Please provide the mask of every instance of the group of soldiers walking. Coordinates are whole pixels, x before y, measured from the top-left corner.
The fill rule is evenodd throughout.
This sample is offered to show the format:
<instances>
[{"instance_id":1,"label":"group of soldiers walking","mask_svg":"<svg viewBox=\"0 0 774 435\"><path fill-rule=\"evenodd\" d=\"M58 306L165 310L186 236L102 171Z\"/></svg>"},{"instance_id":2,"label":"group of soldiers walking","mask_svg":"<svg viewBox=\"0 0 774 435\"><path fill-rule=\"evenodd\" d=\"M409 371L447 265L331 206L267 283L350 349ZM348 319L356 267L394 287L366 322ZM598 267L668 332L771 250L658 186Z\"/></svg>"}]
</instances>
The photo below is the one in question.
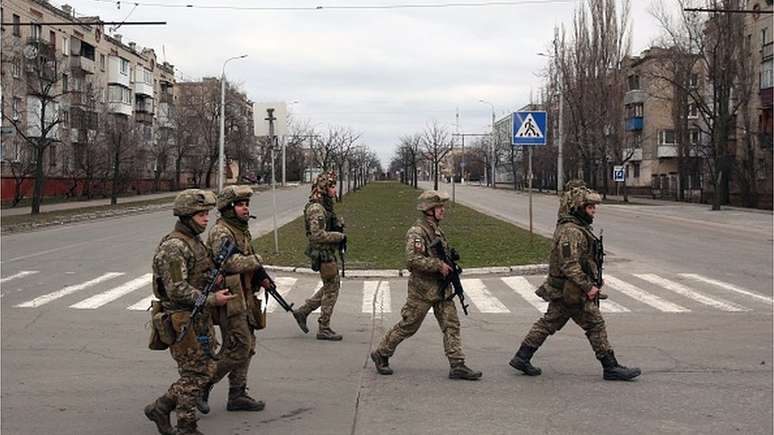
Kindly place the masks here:
<instances>
[{"instance_id":1,"label":"group of soldiers walking","mask_svg":"<svg viewBox=\"0 0 774 435\"><path fill-rule=\"evenodd\" d=\"M209 414L209 395L214 385L227 376L229 384L227 411L262 411L266 404L247 395L247 373L256 345L255 331L266 327L266 310L257 294L273 285L252 245L249 228L251 187L230 185L217 195L197 188L184 191L175 198L173 212L178 218L173 230L162 239L153 256L153 292L157 299L151 308L153 330L150 347L159 350L168 348L178 367L180 377L163 395L145 407L145 414L164 435L198 434L196 413ZM541 370L531 364L532 357L548 336L561 329L570 318L582 328L603 368L603 378L607 380L630 380L640 375L640 369L620 366L607 339L605 323L598 306L603 283L596 264L598 244L591 227L601 197L581 183L570 182L560 197L560 210L550 256L549 276L536 293L549 303L547 311L533 326L510 362L511 366L529 376L541 375ZM448 277L457 271L433 247L440 243L443 252L449 252L448 240L440 226L449 197L444 193L426 190L418 198L419 219L407 232L405 250L409 277L407 299L401 311L401 320L386 332L378 346L370 355L379 374L393 375L389 361L402 341L416 334L431 307L443 335L444 350L450 365L449 379L480 380L482 372L467 367L460 337L460 322ZM319 272L323 286L292 314L303 332L308 333L307 317L320 307L316 339L338 341L343 338L329 326L340 288L339 267L336 255L347 242L343 221L335 214L336 174L329 172L317 177L304 213L306 234L309 242L306 253L314 270ZM220 215L203 243L200 236L207 228L210 209L217 207ZM222 342L219 348L214 332L216 324L220 329ZM230 249L234 251L218 264L219 253ZM172 410L176 413L176 428L170 423Z\"/></svg>"}]
</instances>

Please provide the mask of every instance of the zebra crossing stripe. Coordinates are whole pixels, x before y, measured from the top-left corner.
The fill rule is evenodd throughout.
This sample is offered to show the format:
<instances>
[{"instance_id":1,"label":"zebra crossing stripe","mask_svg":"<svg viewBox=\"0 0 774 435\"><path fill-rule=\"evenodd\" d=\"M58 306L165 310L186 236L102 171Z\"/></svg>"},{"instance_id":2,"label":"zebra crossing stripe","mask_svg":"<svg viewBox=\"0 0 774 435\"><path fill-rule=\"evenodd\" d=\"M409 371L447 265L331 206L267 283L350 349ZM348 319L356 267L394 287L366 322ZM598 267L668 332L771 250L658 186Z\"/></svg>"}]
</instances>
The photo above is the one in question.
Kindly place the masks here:
<instances>
[{"instance_id":1,"label":"zebra crossing stripe","mask_svg":"<svg viewBox=\"0 0 774 435\"><path fill-rule=\"evenodd\" d=\"M43 305L55 300L76 292L122 275L125 273L109 272L89 281L75 285L65 287L60 290L47 294L26 302L16 305L16 307L35 308Z\"/></svg>"},{"instance_id":2,"label":"zebra crossing stripe","mask_svg":"<svg viewBox=\"0 0 774 435\"><path fill-rule=\"evenodd\" d=\"M718 298L709 297L679 283L666 279L654 274L634 274L634 276L689 298L706 305L714 307L723 311L736 312L749 311L749 309L731 302Z\"/></svg>"},{"instance_id":3,"label":"zebra crossing stripe","mask_svg":"<svg viewBox=\"0 0 774 435\"><path fill-rule=\"evenodd\" d=\"M362 313L374 313L377 317L382 313L391 313L391 296L390 285L388 281L384 280L385 281L363 281Z\"/></svg>"},{"instance_id":4,"label":"zebra crossing stripe","mask_svg":"<svg viewBox=\"0 0 774 435\"><path fill-rule=\"evenodd\" d=\"M93 296L70 306L70 308L81 309L96 309L123 296L148 285L151 283L152 273L147 273L122 285L102 293Z\"/></svg>"},{"instance_id":5,"label":"zebra crossing stripe","mask_svg":"<svg viewBox=\"0 0 774 435\"><path fill-rule=\"evenodd\" d=\"M488 290L486 286L481 279L463 279L462 282L466 294L481 313L510 313L510 310Z\"/></svg>"},{"instance_id":6,"label":"zebra crossing stripe","mask_svg":"<svg viewBox=\"0 0 774 435\"><path fill-rule=\"evenodd\" d=\"M147 297L128 307L127 306L127 310L138 311L147 311L150 306L152 301L156 299L153 295Z\"/></svg>"},{"instance_id":7,"label":"zebra crossing stripe","mask_svg":"<svg viewBox=\"0 0 774 435\"><path fill-rule=\"evenodd\" d=\"M535 288L526 278L519 276L513 276L509 277L504 277L500 279L526 301L541 313L545 313L549 304L534 293Z\"/></svg>"},{"instance_id":8,"label":"zebra crossing stripe","mask_svg":"<svg viewBox=\"0 0 774 435\"><path fill-rule=\"evenodd\" d=\"M677 304L665 300L660 297L647 292L636 286L608 274L604 276L605 284L613 287L622 293L632 298L657 309L663 312L690 312L690 310Z\"/></svg>"},{"instance_id":9,"label":"zebra crossing stripe","mask_svg":"<svg viewBox=\"0 0 774 435\"><path fill-rule=\"evenodd\" d=\"M601 312L608 313L620 313L629 312L631 310L615 302L610 299L600 301L599 307Z\"/></svg>"},{"instance_id":10,"label":"zebra crossing stripe","mask_svg":"<svg viewBox=\"0 0 774 435\"><path fill-rule=\"evenodd\" d=\"M39 271L21 271L13 275L3 278L0 279L0 284L16 279L35 274L39 273Z\"/></svg>"},{"instance_id":11,"label":"zebra crossing stripe","mask_svg":"<svg viewBox=\"0 0 774 435\"><path fill-rule=\"evenodd\" d=\"M284 297L289 293L297 281L297 278L289 277L279 277L275 278L275 284L276 284L278 293ZM280 306L273 297L268 297L267 312L273 312Z\"/></svg>"},{"instance_id":12,"label":"zebra crossing stripe","mask_svg":"<svg viewBox=\"0 0 774 435\"><path fill-rule=\"evenodd\" d=\"M770 304L774 303L774 299L753 292L736 286L729 283L724 282L705 277L701 275L689 273L680 273L681 276L700 281L731 291L761 300Z\"/></svg>"}]
</instances>

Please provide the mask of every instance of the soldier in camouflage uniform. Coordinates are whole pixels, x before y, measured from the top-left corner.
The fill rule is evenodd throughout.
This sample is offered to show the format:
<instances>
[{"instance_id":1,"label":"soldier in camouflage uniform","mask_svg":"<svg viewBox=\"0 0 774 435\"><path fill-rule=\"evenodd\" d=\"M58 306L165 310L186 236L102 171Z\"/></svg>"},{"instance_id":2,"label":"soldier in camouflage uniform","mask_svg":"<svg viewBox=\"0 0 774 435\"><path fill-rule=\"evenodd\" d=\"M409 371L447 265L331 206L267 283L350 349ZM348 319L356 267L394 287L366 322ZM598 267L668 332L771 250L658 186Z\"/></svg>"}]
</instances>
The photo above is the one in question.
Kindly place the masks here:
<instances>
[{"instance_id":1,"label":"soldier in camouflage uniform","mask_svg":"<svg viewBox=\"0 0 774 435\"><path fill-rule=\"evenodd\" d=\"M533 366L530 361L535 352L544 342L546 338L562 328L570 318L584 330L594 352L603 367L603 379L608 380L630 380L640 375L640 368L629 368L619 365L608 341L605 323L598 306L593 301L599 292L597 285L597 267L595 260L596 239L591 228L597 205L602 201L600 195L585 187L575 187L569 193L569 212L561 216L554 234L549 264L549 274L546 285L542 286L536 293L549 303L547 311L532 327L515 355L510 362L511 366L530 376L536 376L542 373L540 369Z\"/></svg>"},{"instance_id":2,"label":"soldier in camouflage uniform","mask_svg":"<svg viewBox=\"0 0 774 435\"><path fill-rule=\"evenodd\" d=\"M162 239L153 257L153 292L165 311L170 314L172 325L178 335L189 319L195 302L207 284L209 271L213 265L209 252L199 236L207 227L209 210L215 206L215 196L210 192L197 189L190 189L182 192L175 198L173 212L179 219L173 231ZM197 429L195 407L197 400L215 372L216 364L212 357L210 346L202 346L196 336L207 336L211 343L215 343L211 318L205 309L200 314L181 342L172 344L169 350L177 364L180 378L170 386L168 392L144 408L145 415L156 424L160 433L166 435L201 434ZM220 290L207 296L206 303L207 307L222 306L234 297L225 290ZM170 413L174 408L177 416L177 431L170 425Z\"/></svg>"},{"instance_id":3,"label":"soldier in camouflage uniform","mask_svg":"<svg viewBox=\"0 0 774 435\"><path fill-rule=\"evenodd\" d=\"M330 322L338 295L340 287L340 281L336 256L340 244L346 243L346 235L342 232L343 226L341 219L337 217L334 211L334 204L336 196L336 177L334 172L330 171L319 175L313 185L309 201L304 210L306 233L309 243L306 253L310 258L313 270L319 271L323 286L294 313L295 318L302 330L308 330L306 323L308 315L317 308L321 307L321 314L318 321L319 329L316 337L320 340L340 341L343 337L330 329Z\"/></svg>"},{"instance_id":4,"label":"soldier in camouflage uniform","mask_svg":"<svg viewBox=\"0 0 774 435\"><path fill-rule=\"evenodd\" d=\"M227 186L217 197L217 207L221 215L209 233L208 243L213 253L219 252L223 243L229 239L240 249L224 265L225 285L235 297L224 307L216 309L215 315L220 327L224 343L218 356L217 369L211 384L206 388L197 406L200 412L207 414L210 410L207 402L212 386L228 374L229 380L228 411L262 411L266 404L262 401L256 401L246 393L247 374L251 358L255 353L256 340L253 329L261 329L258 320L261 314L260 303L255 296L254 274L262 268L262 259L253 249L251 236L248 226L250 215L249 202L253 192L249 186ZM271 284L261 283L264 287Z\"/></svg>"},{"instance_id":5,"label":"soldier in camouflage uniform","mask_svg":"<svg viewBox=\"0 0 774 435\"><path fill-rule=\"evenodd\" d=\"M439 225L445 214L445 205L449 198L448 194L431 191L425 191L419 196L417 208L422 214L420 218L408 231L406 237L406 245L407 267L411 274L408 281L408 295L407 300L401 311L402 320L388 331L377 348L370 355L379 374L388 375L394 373L389 366L389 360L400 343L417 332L431 307L442 332L445 353L451 366L448 378L455 379L478 380L483 374L466 367L460 334L460 323L454 301L449 298L453 293L451 286L443 290L443 295L438 294L443 280L452 270L446 263L440 260L430 247L435 240L440 239L448 253L448 240Z\"/></svg>"}]
</instances>

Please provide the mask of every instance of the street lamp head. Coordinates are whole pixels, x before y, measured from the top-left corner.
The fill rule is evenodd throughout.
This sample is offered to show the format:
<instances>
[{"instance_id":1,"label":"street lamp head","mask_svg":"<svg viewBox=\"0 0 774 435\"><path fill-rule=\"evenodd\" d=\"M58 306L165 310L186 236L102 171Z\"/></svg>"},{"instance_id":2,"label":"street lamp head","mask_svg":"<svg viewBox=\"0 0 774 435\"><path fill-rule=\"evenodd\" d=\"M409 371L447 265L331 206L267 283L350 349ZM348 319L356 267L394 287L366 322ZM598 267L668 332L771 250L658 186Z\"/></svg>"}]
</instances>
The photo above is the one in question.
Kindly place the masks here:
<instances>
[{"instance_id":1,"label":"street lamp head","mask_svg":"<svg viewBox=\"0 0 774 435\"><path fill-rule=\"evenodd\" d=\"M238 57L240 59L247 58L248 56L249 55L245 54Z\"/></svg>"}]
</instances>

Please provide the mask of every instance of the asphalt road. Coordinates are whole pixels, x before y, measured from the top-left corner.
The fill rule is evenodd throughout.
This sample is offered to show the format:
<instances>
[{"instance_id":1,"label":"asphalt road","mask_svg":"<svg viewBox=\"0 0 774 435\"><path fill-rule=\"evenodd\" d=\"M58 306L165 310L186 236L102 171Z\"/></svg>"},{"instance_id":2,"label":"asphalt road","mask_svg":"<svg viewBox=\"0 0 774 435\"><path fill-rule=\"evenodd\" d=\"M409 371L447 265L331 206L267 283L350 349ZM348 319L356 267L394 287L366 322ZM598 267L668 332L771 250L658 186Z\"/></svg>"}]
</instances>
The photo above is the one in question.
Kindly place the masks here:
<instances>
[{"instance_id":1,"label":"asphalt road","mask_svg":"<svg viewBox=\"0 0 774 435\"><path fill-rule=\"evenodd\" d=\"M439 330L431 315L417 335L402 344L390 362L396 373L390 377L378 376L366 356L388 327L397 322L405 294L405 279L344 280L332 326L346 337L341 343L320 342L300 333L289 315L278 309L269 315L269 328L258 333L258 353L250 371L250 394L267 402L266 410L257 414L225 412L226 384L217 385L211 400L213 411L199 422L204 433L336 434L507 433L666 433L683 434L772 433L772 216L740 212L704 213L701 208L677 207L604 206L596 226L605 228L606 243L614 258L607 268L610 302L603 302L610 338L621 363L641 366L644 376L632 383L606 383L581 330L571 324L548 341L533 360L545 373L534 379L516 374L506 363L542 307L529 296L542 276L512 277L505 275L465 278L472 310L462 321L462 334L469 365L485 372L481 382L449 381ZM147 351L147 316L142 303L151 293L147 277L152 249L173 223L167 212L125 217L2 237L0 292L2 331L2 434L153 434L156 429L142 415L142 407L165 390L177 375L168 353ZM458 199L515 222L526 216L524 198L515 193L463 187L457 191ZM276 278L288 299L299 304L315 290L319 280L310 275L277 274ZM300 214L308 192L306 187L282 191L277 198L282 223ZM252 201L256 235L272 228L266 192ZM552 232L556 199L546 197L535 201L540 231Z\"/></svg>"}]
</instances>

